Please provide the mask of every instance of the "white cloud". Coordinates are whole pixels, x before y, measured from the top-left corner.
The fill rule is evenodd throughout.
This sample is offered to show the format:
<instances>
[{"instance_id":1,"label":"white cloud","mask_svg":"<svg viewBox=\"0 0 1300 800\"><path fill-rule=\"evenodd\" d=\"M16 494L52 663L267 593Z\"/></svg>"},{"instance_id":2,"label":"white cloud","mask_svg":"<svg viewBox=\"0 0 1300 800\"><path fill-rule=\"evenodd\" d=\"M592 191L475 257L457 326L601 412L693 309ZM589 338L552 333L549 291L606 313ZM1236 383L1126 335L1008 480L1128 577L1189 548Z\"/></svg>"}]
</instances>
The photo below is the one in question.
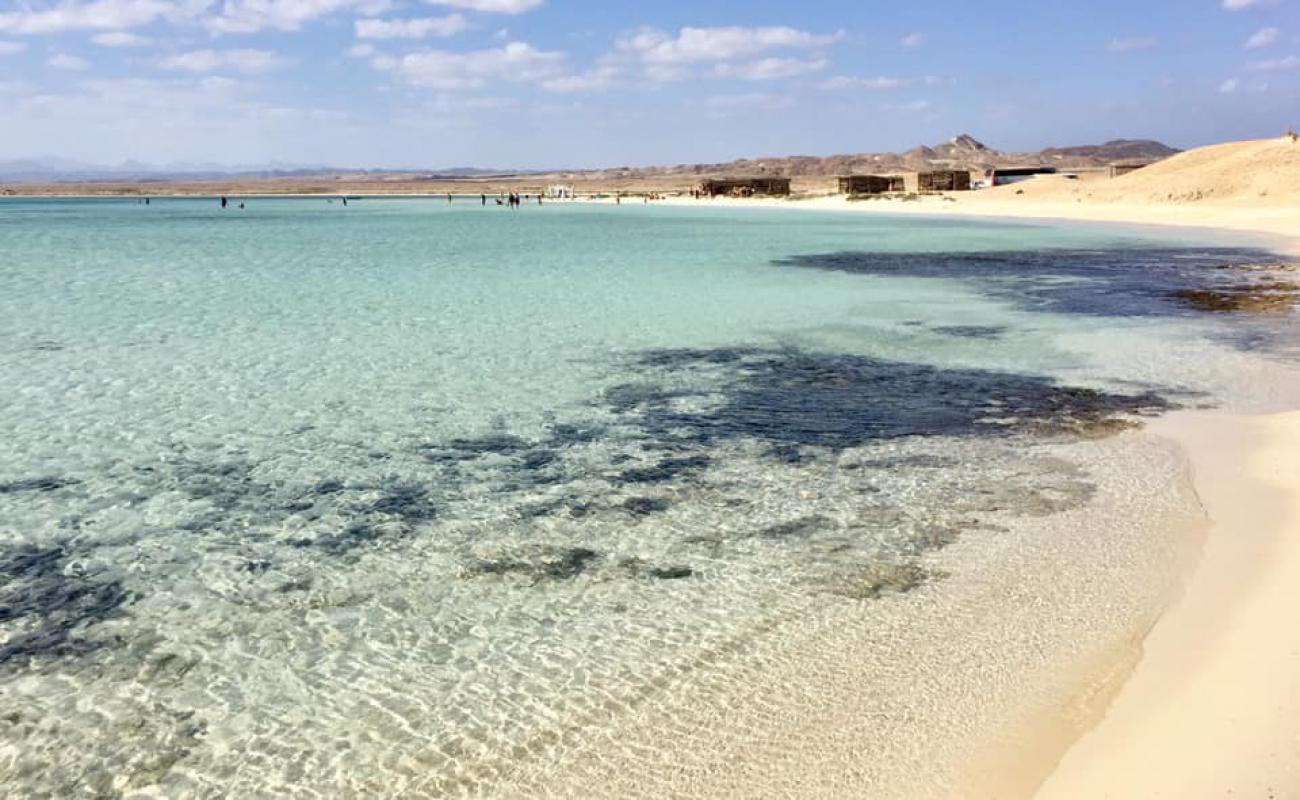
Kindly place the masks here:
<instances>
[{"instance_id":1,"label":"white cloud","mask_svg":"<svg viewBox=\"0 0 1300 800\"><path fill-rule=\"evenodd\" d=\"M543 80L541 84L546 91L557 93L574 93L596 91L608 88L616 84L621 76L621 71L615 66L611 64L604 64L586 72L578 74L566 75Z\"/></svg>"},{"instance_id":2,"label":"white cloud","mask_svg":"<svg viewBox=\"0 0 1300 800\"><path fill-rule=\"evenodd\" d=\"M57 4L34 8L31 3L23 3L19 10L0 13L0 31L24 34L49 34L72 30L118 30L140 26L180 12L178 6L167 0L95 0L91 2L76 0L63 0Z\"/></svg>"},{"instance_id":3,"label":"white cloud","mask_svg":"<svg viewBox=\"0 0 1300 800\"><path fill-rule=\"evenodd\" d=\"M4 41L0 40L0 56L5 56L12 55L23 52L27 49L26 43L20 42Z\"/></svg>"},{"instance_id":4,"label":"white cloud","mask_svg":"<svg viewBox=\"0 0 1300 800\"><path fill-rule=\"evenodd\" d=\"M393 6L390 0L222 0L221 9L217 16L205 20L204 25L216 33L249 33L267 29L286 31L296 31L305 23L317 18L343 11L355 11L368 16L385 12Z\"/></svg>"},{"instance_id":5,"label":"white cloud","mask_svg":"<svg viewBox=\"0 0 1300 800\"><path fill-rule=\"evenodd\" d=\"M735 27L695 28L685 27L675 36L657 29L643 29L616 42L616 51L649 65L674 66L715 61L725 61L752 56L773 49L807 49L827 46L841 40L844 34L819 35L787 27Z\"/></svg>"},{"instance_id":6,"label":"white cloud","mask_svg":"<svg viewBox=\"0 0 1300 800\"><path fill-rule=\"evenodd\" d=\"M1265 71L1269 72L1282 71L1300 70L1300 56L1291 55L1286 57L1282 58L1253 62L1248 65L1248 69L1255 71Z\"/></svg>"},{"instance_id":7,"label":"white cloud","mask_svg":"<svg viewBox=\"0 0 1300 800\"><path fill-rule=\"evenodd\" d=\"M1141 37L1116 37L1109 43L1108 48L1111 52L1118 53L1129 52L1153 48L1157 46L1158 42L1157 38L1146 36Z\"/></svg>"},{"instance_id":8,"label":"white cloud","mask_svg":"<svg viewBox=\"0 0 1300 800\"><path fill-rule=\"evenodd\" d=\"M88 60L75 56L67 54L57 54L46 61L47 66L56 69L71 71L80 71L88 68L92 65Z\"/></svg>"},{"instance_id":9,"label":"white cloud","mask_svg":"<svg viewBox=\"0 0 1300 800\"><path fill-rule=\"evenodd\" d=\"M1275 43L1280 39L1280 30L1274 27L1266 27L1258 31L1249 38L1244 46L1248 49L1253 49L1266 47Z\"/></svg>"},{"instance_id":10,"label":"white cloud","mask_svg":"<svg viewBox=\"0 0 1300 800\"><path fill-rule=\"evenodd\" d=\"M367 58L375 54L375 49L373 45L366 43L361 43L352 46L347 50L347 55L357 58Z\"/></svg>"},{"instance_id":11,"label":"white cloud","mask_svg":"<svg viewBox=\"0 0 1300 800\"><path fill-rule=\"evenodd\" d=\"M442 17L420 18L396 20L369 19L357 20L355 24L356 35L363 39L418 39L430 36L441 37L453 36L470 28L469 22L460 13Z\"/></svg>"},{"instance_id":12,"label":"white cloud","mask_svg":"<svg viewBox=\"0 0 1300 800\"><path fill-rule=\"evenodd\" d=\"M755 81L775 80L796 77L819 71L825 68L828 62L824 59L804 60L789 58L777 58L773 57L737 64L723 63L716 66L713 74L718 77Z\"/></svg>"},{"instance_id":13,"label":"white cloud","mask_svg":"<svg viewBox=\"0 0 1300 800\"><path fill-rule=\"evenodd\" d=\"M830 90L854 89L885 90L903 87L912 84L909 79L886 77L859 78L844 76L837 76L821 82L819 88Z\"/></svg>"},{"instance_id":14,"label":"white cloud","mask_svg":"<svg viewBox=\"0 0 1300 800\"><path fill-rule=\"evenodd\" d=\"M383 56L375 58L371 63L375 68L391 72L411 85L444 90L460 90L478 88L493 79L516 81L539 82L563 77L566 73L564 53L539 50L525 43L511 42L500 48L467 52L428 51L413 53L397 58Z\"/></svg>"},{"instance_id":15,"label":"white cloud","mask_svg":"<svg viewBox=\"0 0 1300 800\"><path fill-rule=\"evenodd\" d=\"M199 73L209 73L228 70L246 73L261 73L282 67L290 63L285 59L270 51L248 49L218 50L209 49L186 52L162 58L158 63L161 68Z\"/></svg>"},{"instance_id":16,"label":"white cloud","mask_svg":"<svg viewBox=\"0 0 1300 800\"><path fill-rule=\"evenodd\" d=\"M426 0L429 4L447 6L466 10L514 15L525 13L539 7L543 4L543 0Z\"/></svg>"},{"instance_id":17,"label":"white cloud","mask_svg":"<svg viewBox=\"0 0 1300 800\"><path fill-rule=\"evenodd\" d=\"M1218 92L1222 94L1255 93L1259 93L1266 92L1270 86L1264 82L1247 83L1239 79L1234 78L1223 81L1218 88Z\"/></svg>"},{"instance_id":18,"label":"white cloud","mask_svg":"<svg viewBox=\"0 0 1300 800\"><path fill-rule=\"evenodd\" d=\"M900 111L914 113L918 113L927 110L931 107L931 103L926 100L915 100L904 103L898 104L884 104L881 109L888 111Z\"/></svg>"},{"instance_id":19,"label":"white cloud","mask_svg":"<svg viewBox=\"0 0 1300 800\"><path fill-rule=\"evenodd\" d=\"M794 104L790 98L766 93L742 93L710 96L698 104L714 110L746 109L776 109L789 107Z\"/></svg>"},{"instance_id":20,"label":"white cloud","mask_svg":"<svg viewBox=\"0 0 1300 800\"><path fill-rule=\"evenodd\" d=\"M141 47L151 45L153 40L148 37L123 31L116 31L97 34L91 37L91 41L101 46L114 48Z\"/></svg>"},{"instance_id":21,"label":"white cloud","mask_svg":"<svg viewBox=\"0 0 1300 800\"><path fill-rule=\"evenodd\" d=\"M924 43L925 38L923 34L919 33L912 33L902 38L899 42L900 45L907 48L914 48L919 46Z\"/></svg>"},{"instance_id":22,"label":"white cloud","mask_svg":"<svg viewBox=\"0 0 1300 800\"><path fill-rule=\"evenodd\" d=\"M1222 7L1227 10L1232 11L1240 11L1255 7L1276 5L1277 0L1222 0Z\"/></svg>"}]
</instances>

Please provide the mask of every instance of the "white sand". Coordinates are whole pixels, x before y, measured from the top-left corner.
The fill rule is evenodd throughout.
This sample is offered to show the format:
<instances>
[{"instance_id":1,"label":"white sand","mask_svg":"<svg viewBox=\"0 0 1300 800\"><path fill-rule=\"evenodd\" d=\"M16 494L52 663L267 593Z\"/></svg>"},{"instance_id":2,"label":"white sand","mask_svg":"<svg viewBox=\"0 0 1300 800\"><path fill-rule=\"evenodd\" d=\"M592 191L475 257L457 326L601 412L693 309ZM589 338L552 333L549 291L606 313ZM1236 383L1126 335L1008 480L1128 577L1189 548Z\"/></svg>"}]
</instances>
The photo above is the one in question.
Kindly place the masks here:
<instances>
[{"instance_id":1,"label":"white sand","mask_svg":"<svg viewBox=\"0 0 1300 800\"><path fill-rule=\"evenodd\" d=\"M1041 798L1300 798L1300 492L1300 413L1248 418L1211 413L1188 413L1160 421L1155 429L1184 445L1194 467L1196 488L1214 524L1200 563L1181 597L1157 624L1144 643L1141 661L1099 724L1070 750L1037 796Z\"/></svg>"}]
</instances>

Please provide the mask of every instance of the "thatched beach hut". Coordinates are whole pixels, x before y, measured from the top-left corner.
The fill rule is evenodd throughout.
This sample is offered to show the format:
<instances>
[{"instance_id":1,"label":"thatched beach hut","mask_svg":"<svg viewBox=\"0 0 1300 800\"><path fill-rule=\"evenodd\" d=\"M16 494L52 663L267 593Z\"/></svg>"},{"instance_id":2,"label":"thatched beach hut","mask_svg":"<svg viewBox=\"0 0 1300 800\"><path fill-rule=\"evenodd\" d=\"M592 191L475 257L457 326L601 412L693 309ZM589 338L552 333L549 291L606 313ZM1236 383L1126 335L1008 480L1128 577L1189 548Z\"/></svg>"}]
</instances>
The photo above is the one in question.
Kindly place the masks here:
<instances>
[{"instance_id":1,"label":"thatched beach hut","mask_svg":"<svg viewBox=\"0 0 1300 800\"><path fill-rule=\"evenodd\" d=\"M704 180L700 186L700 192L708 197L723 196L788 196L791 191L791 182L789 178L773 177L764 177L760 178L725 178Z\"/></svg>"},{"instance_id":2,"label":"thatched beach hut","mask_svg":"<svg viewBox=\"0 0 1300 800\"><path fill-rule=\"evenodd\" d=\"M877 195L895 192L905 192L905 179L901 176L861 175L851 175L838 177L839 193L851 196Z\"/></svg>"},{"instance_id":3,"label":"thatched beach hut","mask_svg":"<svg viewBox=\"0 0 1300 800\"><path fill-rule=\"evenodd\" d=\"M971 189L971 183L970 172L965 170L945 170L939 171L919 172L917 178L918 191L923 192L966 191Z\"/></svg>"}]
</instances>

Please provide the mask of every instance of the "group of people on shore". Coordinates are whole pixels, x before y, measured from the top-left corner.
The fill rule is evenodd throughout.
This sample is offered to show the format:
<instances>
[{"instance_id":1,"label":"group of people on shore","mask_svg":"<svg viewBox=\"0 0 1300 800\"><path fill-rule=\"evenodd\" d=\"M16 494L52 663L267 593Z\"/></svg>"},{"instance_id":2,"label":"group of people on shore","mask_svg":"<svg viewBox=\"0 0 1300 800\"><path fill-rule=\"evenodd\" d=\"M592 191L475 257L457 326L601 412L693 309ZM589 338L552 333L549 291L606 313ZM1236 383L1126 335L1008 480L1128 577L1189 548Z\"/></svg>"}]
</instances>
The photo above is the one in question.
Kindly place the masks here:
<instances>
[{"instance_id":1,"label":"group of people on shore","mask_svg":"<svg viewBox=\"0 0 1300 800\"><path fill-rule=\"evenodd\" d=\"M511 192L512 193L496 198L496 205L506 205L511 208L517 208L526 202L531 202L531 195L525 194L521 195L517 193ZM539 193L535 198L538 205L543 205L543 196ZM482 205L486 205L487 201L487 195L482 193L481 197Z\"/></svg>"}]
</instances>

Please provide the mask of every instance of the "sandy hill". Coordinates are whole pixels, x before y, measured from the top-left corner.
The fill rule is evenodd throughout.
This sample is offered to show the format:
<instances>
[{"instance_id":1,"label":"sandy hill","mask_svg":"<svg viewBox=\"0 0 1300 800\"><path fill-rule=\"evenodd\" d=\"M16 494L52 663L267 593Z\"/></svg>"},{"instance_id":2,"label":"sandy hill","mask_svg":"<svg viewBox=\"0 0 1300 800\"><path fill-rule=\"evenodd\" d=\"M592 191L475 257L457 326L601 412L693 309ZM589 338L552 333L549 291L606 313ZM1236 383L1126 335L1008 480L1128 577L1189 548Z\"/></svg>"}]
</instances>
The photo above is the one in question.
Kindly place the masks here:
<instances>
[{"instance_id":1,"label":"sandy hill","mask_svg":"<svg viewBox=\"0 0 1300 800\"><path fill-rule=\"evenodd\" d=\"M1113 180L1079 181L1053 176L980 192L991 199L1021 196L1037 200L1079 200L1089 202L1133 204L1203 203L1217 205L1268 207L1300 207L1300 141L1284 138L1230 143L1205 147L1181 153Z\"/></svg>"}]
</instances>

